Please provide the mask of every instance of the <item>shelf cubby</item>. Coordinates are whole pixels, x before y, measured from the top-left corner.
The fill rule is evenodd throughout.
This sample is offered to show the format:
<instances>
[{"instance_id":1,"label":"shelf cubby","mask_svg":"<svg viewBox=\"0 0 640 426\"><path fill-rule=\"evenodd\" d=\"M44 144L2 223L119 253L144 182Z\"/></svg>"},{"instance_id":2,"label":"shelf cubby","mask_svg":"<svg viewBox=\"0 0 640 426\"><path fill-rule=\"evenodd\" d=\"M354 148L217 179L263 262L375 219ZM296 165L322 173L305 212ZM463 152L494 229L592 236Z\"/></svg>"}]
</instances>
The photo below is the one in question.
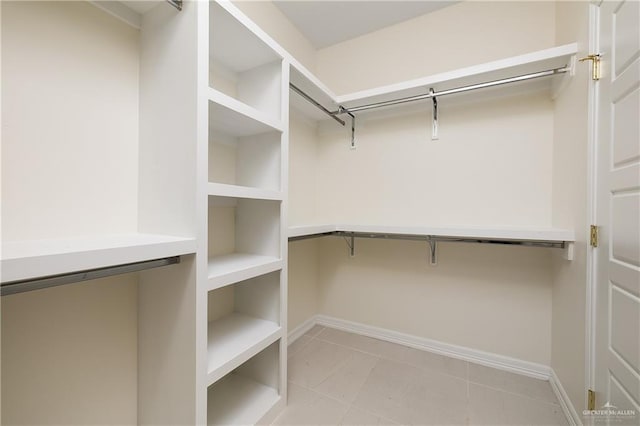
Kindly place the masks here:
<instances>
[{"instance_id":1,"label":"shelf cubby","mask_svg":"<svg viewBox=\"0 0 640 426\"><path fill-rule=\"evenodd\" d=\"M208 273L208 285L210 290L236 281L279 269L282 267L280 252L280 213L281 203L277 200L265 200L231 197L209 196L208 220L209 224L208 247L209 258Z\"/></svg>"},{"instance_id":2,"label":"shelf cubby","mask_svg":"<svg viewBox=\"0 0 640 426\"><path fill-rule=\"evenodd\" d=\"M211 87L227 95L268 115L274 119L280 120L282 85L282 58L272 49L246 27L239 22L220 5L214 2L210 3L210 66L209 83Z\"/></svg>"},{"instance_id":3,"label":"shelf cubby","mask_svg":"<svg viewBox=\"0 0 640 426\"><path fill-rule=\"evenodd\" d=\"M276 271L213 290L208 293L208 384L212 384L281 337L282 331L280 324L280 272Z\"/></svg>"},{"instance_id":4,"label":"shelf cubby","mask_svg":"<svg viewBox=\"0 0 640 426\"><path fill-rule=\"evenodd\" d=\"M231 110L214 102L210 102L209 150L208 159L208 181L212 183L250 187L274 191L279 191L281 187L281 131L236 111Z\"/></svg>"},{"instance_id":5,"label":"shelf cubby","mask_svg":"<svg viewBox=\"0 0 640 426\"><path fill-rule=\"evenodd\" d=\"M207 425L245 425L257 423L282 399L279 388L280 365L279 360L279 341L276 341L208 388L207 415Z\"/></svg>"}]
</instances>

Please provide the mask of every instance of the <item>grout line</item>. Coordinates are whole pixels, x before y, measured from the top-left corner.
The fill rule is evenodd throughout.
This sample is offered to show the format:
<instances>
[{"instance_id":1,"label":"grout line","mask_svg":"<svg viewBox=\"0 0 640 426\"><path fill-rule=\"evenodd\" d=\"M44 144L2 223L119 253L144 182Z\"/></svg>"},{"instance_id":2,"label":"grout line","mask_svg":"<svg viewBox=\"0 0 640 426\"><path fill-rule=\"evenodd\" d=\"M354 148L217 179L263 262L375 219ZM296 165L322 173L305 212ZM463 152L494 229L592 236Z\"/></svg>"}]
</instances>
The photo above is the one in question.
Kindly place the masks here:
<instances>
[{"instance_id":1,"label":"grout line","mask_svg":"<svg viewBox=\"0 0 640 426\"><path fill-rule=\"evenodd\" d=\"M544 400L539 398L524 394L511 391L481 383L471 382L470 380L469 384L479 386L496 391L502 392L504 393L521 397L531 400L543 403L549 405L560 406L559 402L557 403ZM555 394L554 397L555 399Z\"/></svg>"}]
</instances>

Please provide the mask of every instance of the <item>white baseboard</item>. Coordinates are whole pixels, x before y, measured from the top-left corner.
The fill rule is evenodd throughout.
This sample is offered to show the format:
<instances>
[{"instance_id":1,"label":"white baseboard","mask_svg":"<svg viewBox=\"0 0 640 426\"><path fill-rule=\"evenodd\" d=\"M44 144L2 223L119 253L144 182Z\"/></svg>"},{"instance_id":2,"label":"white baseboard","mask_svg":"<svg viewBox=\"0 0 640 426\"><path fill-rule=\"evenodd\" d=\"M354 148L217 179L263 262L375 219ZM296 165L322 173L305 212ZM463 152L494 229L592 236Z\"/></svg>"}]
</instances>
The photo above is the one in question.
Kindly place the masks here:
<instances>
[{"instance_id":1,"label":"white baseboard","mask_svg":"<svg viewBox=\"0 0 640 426\"><path fill-rule=\"evenodd\" d=\"M288 337L287 345L290 345L312 328L314 326L317 324L317 316L312 316L304 322L296 327L295 329L288 333L287 339Z\"/></svg>"},{"instance_id":2,"label":"white baseboard","mask_svg":"<svg viewBox=\"0 0 640 426\"><path fill-rule=\"evenodd\" d=\"M561 382L553 369L551 369L550 384L558 400L568 422L572 426L582 426L583 422L563 387Z\"/></svg>"},{"instance_id":3,"label":"white baseboard","mask_svg":"<svg viewBox=\"0 0 640 426\"><path fill-rule=\"evenodd\" d=\"M559 379L551 367L544 365L506 356L442 342L368 325L322 315L317 315L310 318L288 334L290 344L308 331L316 324L362 335L418 349L443 355L502 370L538 379L549 381L568 422L574 426L582 426L582 421L561 384Z\"/></svg>"},{"instance_id":4,"label":"white baseboard","mask_svg":"<svg viewBox=\"0 0 640 426\"><path fill-rule=\"evenodd\" d=\"M317 315L316 320L317 324L363 335L447 356L522 375L538 379L546 380L550 379L551 370L548 366L488 352L446 343L402 333L395 331L321 315Z\"/></svg>"}]
</instances>

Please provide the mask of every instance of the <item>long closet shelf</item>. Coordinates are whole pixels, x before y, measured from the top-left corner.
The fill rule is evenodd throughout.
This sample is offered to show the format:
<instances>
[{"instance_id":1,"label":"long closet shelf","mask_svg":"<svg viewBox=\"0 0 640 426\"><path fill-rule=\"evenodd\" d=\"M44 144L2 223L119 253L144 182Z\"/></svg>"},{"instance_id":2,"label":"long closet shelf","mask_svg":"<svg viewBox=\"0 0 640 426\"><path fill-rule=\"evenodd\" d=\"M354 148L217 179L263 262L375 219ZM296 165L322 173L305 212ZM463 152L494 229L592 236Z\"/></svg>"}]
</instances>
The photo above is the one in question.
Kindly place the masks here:
<instances>
[{"instance_id":1,"label":"long closet shelf","mask_svg":"<svg viewBox=\"0 0 640 426\"><path fill-rule=\"evenodd\" d=\"M208 323L208 385L211 385L280 338L282 334L282 328L275 322L249 316L237 313L233 313L220 319Z\"/></svg>"},{"instance_id":2,"label":"long closet shelf","mask_svg":"<svg viewBox=\"0 0 640 426\"><path fill-rule=\"evenodd\" d=\"M209 99L210 103L209 114L209 124L212 129L219 131L229 136L238 137L250 136L275 131L282 132L284 127L282 122L248 105L212 88L209 88Z\"/></svg>"},{"instance_id":3,"label":"long closet shelf","mask_svg":"<svg viewBox=\"0 0 640 426\"><path fill-rule=\"evenodd\" d=\"M196 253L196 239L154 234L133 233L103 236L93 236L59 239L2 242L2 283L22 281L114 266L143 262L158 259Z\"/></svg>"},{"instance_id":4,"label":"long closet shelf","mask_svg":"<svg viewBox=\"0 0 640 426\"><path fill-rule=\"evenodd\" d=\"M353 233L357 237L364 237L368 235L372 237L388 238L413 237L425 240L429 237L447 239L474 242L503 242L541 243L558 244L574 242L575 238L574 232L570 230L549 228L519 228L513 227L491 228L467 227L431 227L407 226L358 225L312 225L290 227L288 234L289 240L309 238L314 236L333 235L343 236L344 233Z\"/></svg>"},{"instance_id":5,"label":"long closet shelf","mask_svg":"<svg viewBox=\"0 0 640 426\"><path fill-rule=\"evenodd\" d=\"M208 415L208 425L254 425L277 404L281 397L276 389L236 374L229 374L209 389L207 409Z\"/></svg>"},{"instance_id":6,"label":"long closet shelf","mask_svg":"<svg viewBox=\"0 0 640 426\"><path fill-rule=\"evenodd\" d=\"M578 51L577 43L572 43L551 48L459 69L398 83L338 96L335 102L348 108L362 105L389 101L428 93L428 89L432 87L437 92L443 91L463 86L468 86L546 70L562 68L570 65L571 59Z\"/></svg>"},{"instance_id":7,"label":"long closet shelf","mask_svg":"<svg viewBox=\"0 0 640 426\"><path fill-rule=\"evenodd\" d=\"M214 257L209 259L208 268L208 286L207 291L209 291L228 285L282 269L283 263L281 259L276 257L241 253L235 253L227 255Z\"/></svg>"},{"instance_id":8,"label":"long closet shelf","mask_svg":"<svg viewBox=\"0 0 640 426\"><path fill-rule=\"evenodd\" d=\"M141 29L142 21L142 16L147 12L160 4L165 4L167 7L172 6L176 9L176 13L182 9L183 0L165 0L127 1L99 0L89 0L89 2L133 27L137 29Z\"/></svg>"},{"instance_id":9,"label":"long closet shelf","mask_svg":"<svg viewBox=\"0 0 640 426\"><path fill-rule=\"evenodd\" d=\"M283 200L283 193L280 191L235 185L215 183L208 183L208 196L215 196L235 198L243 198L265 200L274 200L279 201Z\"/></svg>"}]
</instances>

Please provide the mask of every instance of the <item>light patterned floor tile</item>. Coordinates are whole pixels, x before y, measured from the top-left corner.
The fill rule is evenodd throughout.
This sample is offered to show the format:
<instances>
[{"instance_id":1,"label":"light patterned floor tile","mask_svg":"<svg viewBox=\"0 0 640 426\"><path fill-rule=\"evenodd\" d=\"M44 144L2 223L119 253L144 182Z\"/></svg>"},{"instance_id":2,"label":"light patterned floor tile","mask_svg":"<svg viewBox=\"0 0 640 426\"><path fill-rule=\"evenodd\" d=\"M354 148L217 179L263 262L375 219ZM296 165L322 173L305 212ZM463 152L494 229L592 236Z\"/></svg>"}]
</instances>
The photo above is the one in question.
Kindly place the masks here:
<instances>
[{"instance_id":1,"label":"light patterned floor tile","mask_svg":"<svg viewBox=\"0 0 640 426\"><path fill-rule=\"evenodd\" d=\"M289 381L308 388L313 389L333 375L352 358L352 356L358 352L343 346L333 344L313 339L299 351L288 360L288 375Z\"/></svg>"},{"instance_id":2,"label":"light patterned floor tile","mask_svg":"<svg viewBox=\"0 0 640 426\"><path fill-rule=\"evenodd\" d=\"M465 424L467 416L467 381L433 371L428 372L409 365L383 359L375 366L354 402L355 406L402 424Z\"/></svg>"},{"instance_id":3,"label":"light patterned floor tile","mask_svg":"<svg viewBox=\"0 0 640 426\"><path fill-rule=\"evenodd\" d=\"M347 361L343 364L321 383L311 389L345 402L350 403L353 401L365 382L371 371L379 360L379 358L361 352L353 351Z\"/></svg>"},{"instance_id":4,"label":"light patterned floor tile","mask_svg":"<svg viewBox=\"0 0 640 426\"><path fill-rule=\"evenodd\" d=\"M453 358L429 352L410 348L408 348L404 355L403 362L417 367L423 369L435 370L447 374L452 375L467 380L468 376L468 362Z\"/></svg>"},{"instance_id":5,"label":"light patterned floor tile","mask_svg":"<svg viewBox=\"0 0 640 426\"><path fill-rule=\"evenodd\" d=\"M349 407L348 405L337 401L300 386L293 383L289 383L289 396L287 408L278 416L272 424L275 425L293 425L297 426L306 425L339 425Z\"/></svg>"},{"instance_id":6,"label":"light patterned floor tile","mask_svg":"<svg viewBox=\"0 0 640 426\"><path fill-rule=\"evenodd\" d=\"M304 334L304 336L310 337L314 337L316 336L324 330L325 330L325 327L323 326L318 325L314 325L311 329Z\"/></svg>"},{"instance_id":7,"label":"light patterned floor tile","mask_svg":"<svg viewBox=\"0 0 640 426\"><path fill-rule=\"evenodd\" d=\"M317 335L316 338L322 340L346 346L381 357L394 360L402 360L408 348L404 346L360 335L329 328L325 328L322 332Z\"/></svg>"},{"instance_id":8,"label":"light patterned floor tile","mask_svg":"<svg viewBox=\"0 0 640 426\"><path fill-rule=\"evenodd\" d=\"M498 390L475 384L470 384L469 411L469 425L568 425L559 405L553 404L512 393Z\"/></svg>"},{"instance_id":9,"label":"light patterned floor tile","mask_svg":"<svg viewBox=\"0 0 640 426\"><path fill-rule=\"evenodd\" d=\"M288 346L287 353L288 358L290 358L298 352L307 344L311 342L312 338L305 335L304 335L302 336L301 336Z\"/></svg>"},{"instance_id":10,"label":"light patterned floor tile","mask_svg":"<svg viewBox=\"0 0 640 426\"><path fill-rule=\"evenodd\" d=\"M529 397L552 403L557 403L557 399L548 381L540 380L476 364L469 364L469 380L470 382Z\"/></svg>"}]
</instances>

